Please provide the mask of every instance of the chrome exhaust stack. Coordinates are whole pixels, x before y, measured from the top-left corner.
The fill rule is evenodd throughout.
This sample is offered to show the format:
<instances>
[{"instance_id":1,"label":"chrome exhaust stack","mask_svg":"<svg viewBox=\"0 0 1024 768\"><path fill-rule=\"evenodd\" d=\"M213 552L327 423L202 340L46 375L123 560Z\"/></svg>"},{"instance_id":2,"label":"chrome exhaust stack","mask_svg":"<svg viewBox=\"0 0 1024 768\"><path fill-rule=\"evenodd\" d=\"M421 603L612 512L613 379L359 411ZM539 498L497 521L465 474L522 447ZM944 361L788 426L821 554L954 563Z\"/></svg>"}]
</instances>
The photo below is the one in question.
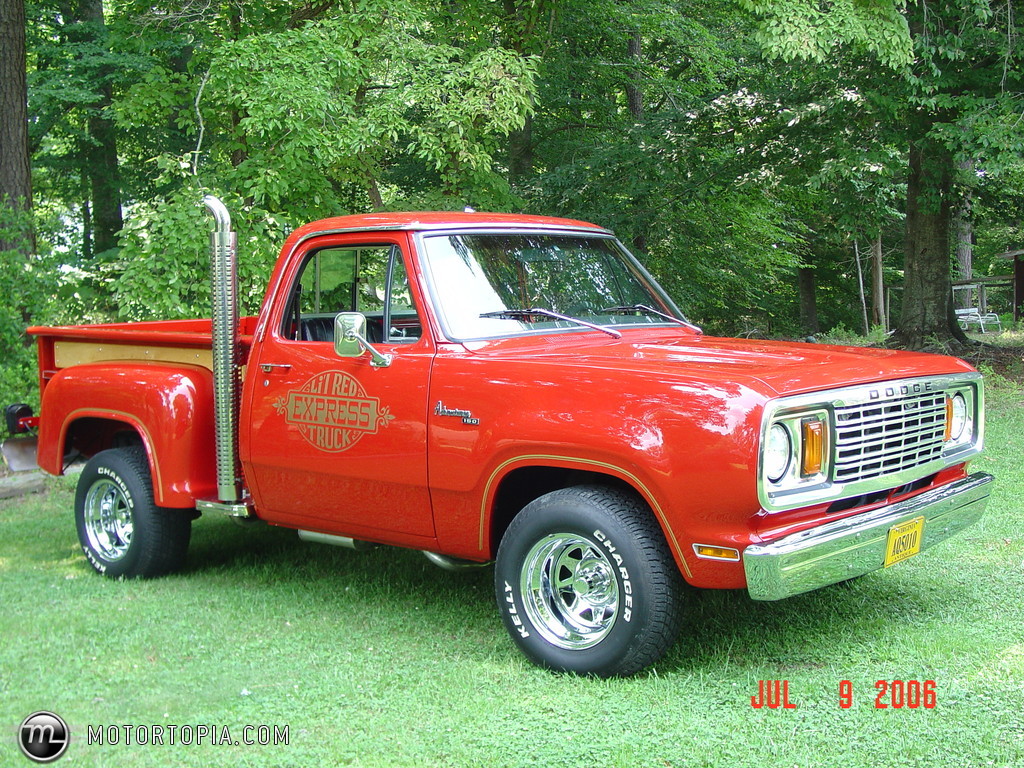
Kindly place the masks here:
<instances>
[{"instance_id":1,"label":"chrome exhaust stack","mask_svg":"<svg viewBox=\"0 0 1024 768\"><path fill-rule=\"evenodd\" d=\"M230 214L221 200L208 194L203 201L215 220L215 228L211 234L212 282L213 309L212 314L213 366L215 409L216 461L217 492L220 503L233 504L241 501L241 477L238 446L239 374L238 314L237 301L237 254L235 233L231 231Z\"/></svg>"}]
</instances>

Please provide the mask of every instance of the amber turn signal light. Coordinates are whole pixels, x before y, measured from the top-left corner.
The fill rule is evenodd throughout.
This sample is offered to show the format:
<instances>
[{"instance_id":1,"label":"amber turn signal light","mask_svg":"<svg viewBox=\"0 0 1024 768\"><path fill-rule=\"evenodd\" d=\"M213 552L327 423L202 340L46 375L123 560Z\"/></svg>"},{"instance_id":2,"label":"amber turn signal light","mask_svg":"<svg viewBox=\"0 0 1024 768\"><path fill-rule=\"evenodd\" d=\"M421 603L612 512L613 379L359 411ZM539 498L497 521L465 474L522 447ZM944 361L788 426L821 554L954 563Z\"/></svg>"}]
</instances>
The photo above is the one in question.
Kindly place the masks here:
<instances>
[{"instance_id":1,"label":"amber turn signal light","mask_svg":"<svg viewBox=\"0 0 1024 768\"><path fill-rule=\"evenodd\" d=\"M824 462L825 442L825 427L824 422L818 419L807 419L802 424L802 453L801 472L804 477L821 473Z\"/></svg>"},{"instance_id":2,"label":"amber turn signal light","mask_svg":"<svg viewBox=\"0 0 1024 768\"><path fill-rule=\"evenodd\" d=\"M952 433L953 417L953 399L947 394L945 398L945 427L943 440L946 444L950 441Z\"/></svg>"},{"instance_id":3,"label":"amber turn signal light","mask_svg":"<svg viewBox=\"0 0 1024 768\"><path fill-rule=\"evenodd\" d=\"M731 548L718 547L710 545L694 544L693 548L698 557L709 559L736 561L740 561L740 555L738 550Z\"/></svg>"}]
</instances>

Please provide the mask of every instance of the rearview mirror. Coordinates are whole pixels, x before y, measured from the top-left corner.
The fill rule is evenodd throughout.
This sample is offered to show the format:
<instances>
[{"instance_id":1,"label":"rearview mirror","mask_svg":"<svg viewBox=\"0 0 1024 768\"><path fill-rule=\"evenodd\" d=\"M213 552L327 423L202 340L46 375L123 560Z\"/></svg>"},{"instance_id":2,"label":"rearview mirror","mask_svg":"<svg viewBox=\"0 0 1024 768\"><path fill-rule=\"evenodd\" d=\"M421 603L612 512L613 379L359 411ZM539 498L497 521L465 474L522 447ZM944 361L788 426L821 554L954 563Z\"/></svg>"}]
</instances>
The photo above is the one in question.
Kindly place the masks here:
<instances>
[{"instance_id":1,"label":"rearview mirror","mask_svg":"<svg viewBox=\"0 0 1024 768\"><path fill-rule=\"evenodd\" d=\"M366 318L359 312L343 312L336 315L334 329L334 346L335 352L339 357L346 358L357 357L363 354L364 349L359 340L361 336L365 338Z\"/></svg>"},{"instance_id":2,"label":"rearview mirror","mask_svg":"<svg viewBox=\"0 0 1024 768\"><path fill-rule=\"evenodd\" d=\"M357 312L342 312L335 317L335 327L334 346L336 354L340 357L345 358L359 357L365 351L369 352L374 367L388 367L392 361L392 356L380 353L365 339L366 320L365 316Z\"/></svg>"}]
</instances>

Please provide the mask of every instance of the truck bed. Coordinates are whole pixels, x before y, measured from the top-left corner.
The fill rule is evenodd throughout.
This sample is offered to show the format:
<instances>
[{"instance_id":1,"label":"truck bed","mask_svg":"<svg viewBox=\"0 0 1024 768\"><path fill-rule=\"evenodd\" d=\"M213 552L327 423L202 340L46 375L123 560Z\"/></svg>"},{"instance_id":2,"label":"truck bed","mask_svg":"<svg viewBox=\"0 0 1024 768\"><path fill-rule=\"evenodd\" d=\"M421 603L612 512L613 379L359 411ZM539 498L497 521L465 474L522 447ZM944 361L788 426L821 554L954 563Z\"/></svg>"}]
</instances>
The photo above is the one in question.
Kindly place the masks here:
<instances>
[{"instance_id":1,"label":"truck bed","mask_svg":"<svg viewBox=\"0 0 1024 768\"><path fill-rule=\"evenodd\" d=\"M40 385L42 389L58 370L82 364L122 360L156 361L199 365L208 369L212 367L212 324L210 319L179 320L60 326L40 326L29 328L28 332L38 338L40 366ZM248 349L256 322L256 317L247 317L240 320L240 345L244 351Z\"/></svg>"}]
</instances>

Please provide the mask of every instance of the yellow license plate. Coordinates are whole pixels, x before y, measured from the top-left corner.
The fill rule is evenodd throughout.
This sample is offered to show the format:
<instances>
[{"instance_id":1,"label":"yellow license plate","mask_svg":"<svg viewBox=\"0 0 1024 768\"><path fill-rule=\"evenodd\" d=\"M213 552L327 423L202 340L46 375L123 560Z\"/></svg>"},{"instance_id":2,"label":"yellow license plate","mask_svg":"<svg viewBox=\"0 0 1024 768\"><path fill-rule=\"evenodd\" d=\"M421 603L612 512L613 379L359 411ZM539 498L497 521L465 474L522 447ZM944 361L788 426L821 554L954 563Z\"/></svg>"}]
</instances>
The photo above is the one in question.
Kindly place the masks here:
<instances>
[{"instance_id":1,"label":"yellow license plate","mask_svg":"<svg viewBox=\"0 0 1024 768\"><path fill-rule=\"evenodd\" d=\"M924 517L919 517L905 523L893 526L888 533L885 558L883 566L888 567L912 557L920 552L923 535Z\"/></svg>"}]
</instances>

